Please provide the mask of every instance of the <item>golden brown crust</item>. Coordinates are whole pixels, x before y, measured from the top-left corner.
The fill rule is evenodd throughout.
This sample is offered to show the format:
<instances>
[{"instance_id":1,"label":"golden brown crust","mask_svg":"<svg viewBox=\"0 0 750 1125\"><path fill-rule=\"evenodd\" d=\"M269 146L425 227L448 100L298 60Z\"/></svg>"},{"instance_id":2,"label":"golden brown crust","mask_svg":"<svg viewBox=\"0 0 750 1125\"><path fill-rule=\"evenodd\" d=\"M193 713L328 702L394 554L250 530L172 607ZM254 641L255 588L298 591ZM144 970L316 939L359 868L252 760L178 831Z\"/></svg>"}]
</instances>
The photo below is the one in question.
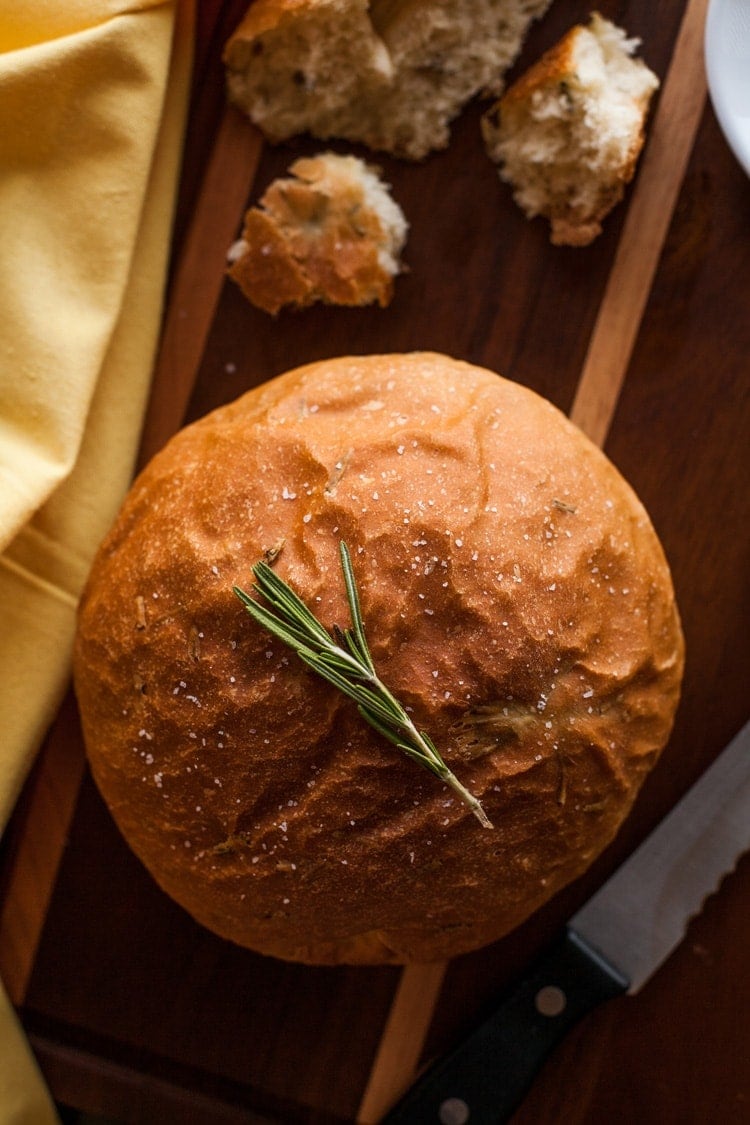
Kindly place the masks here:
<instances>
[{"instance_id":1,"label":"golden brown crust","mask_svg":"<svg viewBox=\"0 0 750 1125\"><path fill-rule=\"evenodd\" d=\"M300 368L246 395L181 432L139 477L96 561L82 601L75 656L76 684L92 772L124 835L163 888L204 924L237 943L280 957L315 962L440 960L499 938L587 867L615 833L670 732L682 671L682 640L667 564L644 509L610 463L556 409L531 392L486 371L430 353L330 360ZM383 678L433 737L460 779L481 798L496 828L485 831L444 786L365 727L348 701L315 677L250 619L230 590L233 584L249 587L253 562L283 542L275 566L328 625L347 622L337 551L341 537L350 545L375 662Z\"/></svg>"},{"instance_id":2,"label":"golden brown crust","mask_svg":"<svg viewBox=\"0 0 750 1125\"><path fill-rule=\"evenodd\" d=\"M243 252L229 268L228 273L252 303L268 312L275 314L285 305L304 307L314 301L313 287L301 264L293 258L282 232L269 214L256 208L247 212L242 235Z\"/></svg>"},{"instance_id":3,"label":"golden brown crust","mask_svg":"<svg viewBox=\"0 0 750 1125\"><path fill-rule=\"evenodd\" d=\"M242 237L242 253L227 271L253 304L275 315L285 304L303 308L317 301L344 306L357 306L374 303L387 307L393 295L393 273L384 267L380 257L390 242L385 223L367 197L361 179L362 171L376 172L351 157L343 158L323 154L295 161L290 168L293 177L274 180L260 200L260 206L247 211Z\"/></svg>"},{"instance_id":4,"label":"golden brown crust","mask_svg":"<svg viewBox=\"0 0 750 1125\"><path fill-rule=\"evenodd\" d=\"M504 93L498 104L504 112L513 112L515 106L522 108L537 90L543 89L569 76L574 65L576 41L582 29L581 25L575 25L560 40L541 55L539 59L529 66Z\"/></svg>"}]
</instances>

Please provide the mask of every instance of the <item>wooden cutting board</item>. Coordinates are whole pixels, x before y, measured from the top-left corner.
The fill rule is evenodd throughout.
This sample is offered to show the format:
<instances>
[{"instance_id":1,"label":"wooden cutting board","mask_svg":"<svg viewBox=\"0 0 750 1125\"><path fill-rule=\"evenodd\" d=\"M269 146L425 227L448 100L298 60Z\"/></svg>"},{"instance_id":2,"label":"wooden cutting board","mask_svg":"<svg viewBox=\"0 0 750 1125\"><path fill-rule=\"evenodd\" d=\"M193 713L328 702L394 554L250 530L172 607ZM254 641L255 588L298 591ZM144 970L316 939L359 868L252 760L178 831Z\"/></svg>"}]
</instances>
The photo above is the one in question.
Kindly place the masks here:
<instances>
[{"instance_id":1,"label":"wooden cutting board","mask_svg":"<svg viewBox=\"0 0 750 1125\"><path fill-rule=\"evenodd\" d=\"M321 149L307 139L270 149L246 121L225 106L220 51L245 4L231 0L199 10L192 106L174 241L174 264L154 389L143 437L143 461L181 425L296 364L337 354L433 349L484 365L533 388L565 410L601 445L640 494L660 535L673 569L689 649L684 695L673 737L617 840L591 871L504 941L447 965L412 968L313 968L283 964L236 949L200 928L160 892L122 842L86 773L74 699L69 696L53 726L3 846L0 915L0 968L56 1098L127 1123L374 1122L425 1062L460 1040L573 911L659 820L747 718L750 647L747 630L750 301L750 184L726 147L706 97L701 45L707 0L603 2L599 10L644 39L643 55L663 80L637 180L589 249L552 248L544 222L524 219L482 151L475 105L455 124L450 148L415 166L377 158L411 224L404 274L389 309L313 309L272 318L250 307L224 275L225 250L238 233L244 208L298 155ZM546 1067L514 1119L516 1125L749 1121L750 1117L750 974L745 953L750 922L750 863L744 860L694 923L680 949L637 997L614 1001L581 1024ZM527 41L518 71L590 10L577 0L558 0Z\"/></svg>"}]
</instances>

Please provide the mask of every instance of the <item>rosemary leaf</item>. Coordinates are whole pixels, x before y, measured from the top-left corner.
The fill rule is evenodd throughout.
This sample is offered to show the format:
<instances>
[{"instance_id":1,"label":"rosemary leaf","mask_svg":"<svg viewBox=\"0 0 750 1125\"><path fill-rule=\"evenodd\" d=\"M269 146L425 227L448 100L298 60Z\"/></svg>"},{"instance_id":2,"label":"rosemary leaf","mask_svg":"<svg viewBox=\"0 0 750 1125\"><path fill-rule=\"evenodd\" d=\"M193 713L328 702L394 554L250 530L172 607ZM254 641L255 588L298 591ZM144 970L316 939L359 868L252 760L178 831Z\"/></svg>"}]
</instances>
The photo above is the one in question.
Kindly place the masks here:
<instances>
[{"instance_id":1,"label":"rosemary leaf","mask_svg":"<svg viewBox=\"0 0 750 1125\"><path fill-rule=\"evenodd\" d=\"M255 620L291 647L306 646L309 639L304 632L292 625L287 623L280 619L270 611L250 597L243 591L234 586L234 591L240 599L247 610Z\"/></svg>"},{"instance_id":2,"label":"rosemary leaf","mask_svg":"<svg viewBox=\"0 0 750 1125\"><path fill-rule=\"evenodd\" d=\"M417 729L404 708L379 678L376 672L365 633L358 592L349 551L345 543L340 541L340 557L352 627L344 629L334 625L332 636L288 584L276 574L266 562L259 562L253 566L254 591L269 603L265 606L237 586L233 591L254 620L295 651L304 664L356 703L361 717L377 732L410 758L434 774L452 788L485 828L493 827L478 799L465 788L448 767L430 737Z\"/></svg>"},{"instance_id":3,"label":"rosemary leaf","mask_svg":"<svg viewBox=\"0 0 750 1125\"><path fill-rule=\"evenodd\" d=\"M301 627L308 630L311 637L315 637L325 646L329 641L329 637L325 629L295 592L264 562L260 562L252 569L259 592L284 615L289 617Z\"/></svg>"},{"instance_id":4,"label":"rosemary leaf","mask_svg":"<svg viewBox=\"0 0 750 1125\"><path fill-rule=\"evenodd\" d=\"M374 666L365 635L358 593L349 551L343 539L340 543L340 555L342 568L352 620L353 632L348 630L346 634L351 645L356 641L356 646L370 671L375 672Z\"/></svg>"},{"instance_id":5,"label":"rosemary leaf","mask_svg":"<svg viewBox=\"0 0 750 1125\"><path fill-rule=\"evenodd\" d=\"M369 658L369 652L363 651L354 633L350 628L343 631L339 629L338 632L340 634L341 640L348 650L360 663L369 668L370 667Z\"/></svg>"},{"instance_id":6,"label":"rosemary leaf","mask_svg":"<svg viewBox=\"0 0 750 1125\"><path fill-rule=\"evenodd\" d=\"M359 681L369 678L349 652L343 649L338 648L333 651L323 651L317 654L317 659L328 667L339 672L345 676L351 676Z\"/></svg>"},{"instance_id":7,"label":"rosemary leaf","mask_svg":"<svg viewBox=\"0 0 750 1125\"><path fill-rule=\"evenodd\" d=\"M396 733L385 724L381 722L374 712L361 705L358 708L361 715L365 720L370 725L397 748L432 772L436 774L436 764L434 760L419 750L408 744Z\"/></svg>"},{"instance_id":8,"label":"rosemary leaf","mask_svg":"<svg viewBox=\"0 0 750 1125\"><path fill-rule=\"evenodd\" d=\"M317 654L299 651L298 655L310 668L326 679L359 705L379 716L382 721L392 727L397 723L402 726L393 711L386 706L378 695L364 687L359 683L351 683L333 667Z\"/></svg>"},{"instance_id":9,"label":"rosemary leaf","mask_svg":"<svg viewBox=\"0 0 750 1125\"><path fill-rule=\"evenodd\" d=\"M418 763L422 765L442 780L445 780L445 771L441 769L438 764L415 748L402 744L400 747L407 756Z\"/></svg>"}]
</instances>

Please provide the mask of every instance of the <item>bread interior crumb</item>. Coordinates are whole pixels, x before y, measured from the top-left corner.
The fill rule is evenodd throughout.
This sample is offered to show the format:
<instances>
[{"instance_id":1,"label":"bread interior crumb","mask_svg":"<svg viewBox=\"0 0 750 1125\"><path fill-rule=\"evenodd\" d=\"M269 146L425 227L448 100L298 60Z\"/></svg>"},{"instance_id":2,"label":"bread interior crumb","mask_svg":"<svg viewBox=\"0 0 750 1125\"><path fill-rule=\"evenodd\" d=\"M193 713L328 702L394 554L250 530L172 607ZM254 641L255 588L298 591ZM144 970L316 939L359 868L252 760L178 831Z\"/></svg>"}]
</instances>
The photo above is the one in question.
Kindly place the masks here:
<instances>
[{"instance_id":1,"label":"bread interior crumb","mask_svg":"<svg viewBox=\"0 0 750 1125\"><path fill-rule=\"evenodd\" d=\"M484 134L490 156L500 165L500 177L513 185L515 200L530 218L542 213L553 220L553 240L584 244L601 231L600 218L621 196L623 183L630 177L643 140L643 120L651 96L659 82L642 61L632 58L639 42L595 12L588 27L578 27L559 45L557 57L550 56L537 72L532 72L503 98L494 117L485 117Z\"/></svg>"}]
</instances>

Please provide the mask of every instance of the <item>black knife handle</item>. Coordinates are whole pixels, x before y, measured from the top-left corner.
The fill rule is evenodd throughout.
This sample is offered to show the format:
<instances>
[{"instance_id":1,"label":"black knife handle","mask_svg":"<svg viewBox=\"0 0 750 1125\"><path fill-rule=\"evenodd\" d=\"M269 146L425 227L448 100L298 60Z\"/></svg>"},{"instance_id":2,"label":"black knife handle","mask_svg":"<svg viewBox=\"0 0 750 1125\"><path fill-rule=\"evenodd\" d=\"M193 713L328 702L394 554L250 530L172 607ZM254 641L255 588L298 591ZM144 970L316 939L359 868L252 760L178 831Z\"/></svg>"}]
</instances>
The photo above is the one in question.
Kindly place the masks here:
<instances>
[{"instance_id":1,"label":"black knife handle","mask_svg":"<svg viewBox=\"0 0 750 1125\"><path fill-rule=\"evenodd\" d=\"M548 1055L580 1018L601 1003L625 992L629 983L574 932L568 929L560 942L532 968L493 1014L454 1051L439 1061L422 1076L383 1121L383 1125L494 1125L506 1121L518 1106Z\"/></svg>"}]
</instances>

